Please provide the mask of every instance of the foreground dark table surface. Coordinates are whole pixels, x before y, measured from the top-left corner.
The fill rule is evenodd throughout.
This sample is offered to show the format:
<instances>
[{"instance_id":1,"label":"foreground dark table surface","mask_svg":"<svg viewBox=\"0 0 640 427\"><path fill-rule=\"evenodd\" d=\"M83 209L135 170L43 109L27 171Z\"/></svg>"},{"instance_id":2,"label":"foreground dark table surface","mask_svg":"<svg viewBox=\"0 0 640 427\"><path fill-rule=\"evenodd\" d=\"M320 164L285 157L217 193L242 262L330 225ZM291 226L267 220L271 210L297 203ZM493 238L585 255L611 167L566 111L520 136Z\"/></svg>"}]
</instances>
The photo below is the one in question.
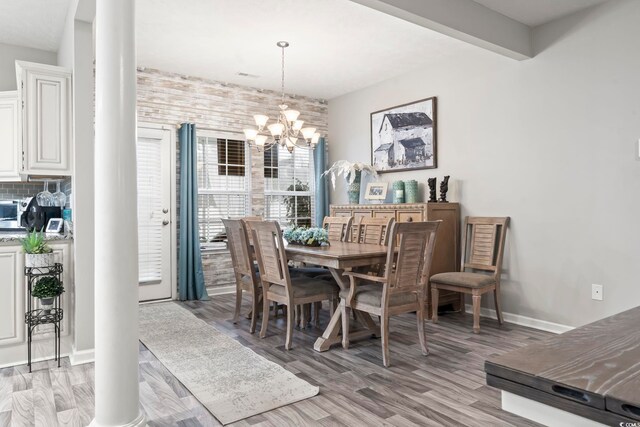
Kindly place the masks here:
<instances>
[{"instance_id":1,"label":"foreground dark table surface","mask_svg":"<svg viewBox=\"0 0 640 427\"><path fill-rule=\"evenodd\" d=\"M584 326L527 347L486 360L487 384L606 424L640 421L640 306Z\"/></svg>"}]
</instances>

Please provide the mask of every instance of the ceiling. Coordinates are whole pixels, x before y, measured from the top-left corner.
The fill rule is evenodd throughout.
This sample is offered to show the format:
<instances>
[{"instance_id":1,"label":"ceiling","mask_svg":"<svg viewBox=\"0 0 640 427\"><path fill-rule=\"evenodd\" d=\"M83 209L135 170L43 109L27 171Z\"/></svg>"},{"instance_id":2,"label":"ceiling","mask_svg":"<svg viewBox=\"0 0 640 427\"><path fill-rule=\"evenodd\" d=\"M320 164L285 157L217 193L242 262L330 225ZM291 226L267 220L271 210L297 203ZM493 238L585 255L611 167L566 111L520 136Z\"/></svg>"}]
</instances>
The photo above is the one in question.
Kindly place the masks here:
<instances>
[{"instance_id":1,"label":"ceiling","mask_svg":"<svg viewBox=\"0 0 640 427\"><path fill-rule=\"evenodd\" d=\"M0 43L29 47L49 51L57 51L62 35L67 14L71 0L0 0Z\"/></svg>"},{"instance_id":2,"label":"ceiling","mask_svg":"<svg viewBox=\"0 0 640 427\"><path fill-rule=\"evenodd\" d=\"M278 40L287 40L292 44L286 51L286 92L329 99L399 75L413 69L435 65L446 57L462 54L479 48L347 0L141 0L137 0L137 51L138 65L188 75L278 91L280 84L280 50L275 45ZM70 0L0 0L0 42L52 51L58 50ZM606 1L599 0L472 0L529 26L534 26Z\"/></svg>"},{"instance_id":3,"label":"ceiling","mask_svg":"<svg viewBox=\"0 0 640 427\"><path fill-rule=\"evenodd\" d=\"M137 28L138 64L143 66L232 83L278 90L280 86L281 53L275 42L287 40L291 45L286 51L286 92L329 99L398 75L411 69L435 64L444 57L458 54L476 48L433 31L409 23L347 0L193 0L138 0ZM242 77L237 73L244 73L259 77Z\"/></svg>"},{"instance_id":4,"label":"ceiling","mask_svg":"<svg viewBox=\"0 0 640 427\"><path fill-rule=\"evenodd\" d=\"M515 20L525 24L531 27L537 26L590 7L607 1L609 0L472 0Z\"/></svg>"}]
</instances>

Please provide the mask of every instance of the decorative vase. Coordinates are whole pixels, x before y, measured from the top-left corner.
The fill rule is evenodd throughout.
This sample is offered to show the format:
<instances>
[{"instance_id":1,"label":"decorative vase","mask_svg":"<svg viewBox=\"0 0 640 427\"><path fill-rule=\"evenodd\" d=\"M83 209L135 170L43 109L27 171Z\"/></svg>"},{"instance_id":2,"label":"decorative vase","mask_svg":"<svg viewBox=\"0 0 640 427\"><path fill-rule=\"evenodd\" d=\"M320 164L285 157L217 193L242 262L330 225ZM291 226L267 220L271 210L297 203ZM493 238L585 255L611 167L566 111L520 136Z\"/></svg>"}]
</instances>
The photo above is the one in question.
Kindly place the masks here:
<instances>
[{"instance_id":1,"label":"decorative vase","mask_svg":"<svg viewBox=\"0 0 640 427\"><path fill-rule=\"evenodd\" d=\"M352 183L348 185L348 194L349 204L359 204L361 184L362 171L355 171L355 179Z\"/></svg>"},{"instance_id":2,"label":"decorative vase","mask_svg":"<svg viewBox=\"0 0 640 427\"><path fill-rule=\"evenodd\" d=\"M49 297L47 298L40 298L40 305L43 310L44 310L45 314L49 314L50 313L53 306L54 301L54 297Z\"/></svg>"},{"instance_id":3,"label":"decorative vase","mask_svg":"<svg viewBox=\"0 0 640 427\"><path fill-rule=\"evenodd\" d=\"M405 186L403 181L395 181L392 186L393 190L393 203L398 204L404 203L405 197L404 193L405 191Z\"/></svg>"},{"instance_id":4,"label":"decorative vase","mask_svg":"<svg viewBox=\"0 0 640 427\"><path fill-rule=\"evenodd\" d=\"M40 268L53 266L55 261L53 253L45 253L41 254L25 254L25 267L34 268Z\"/></svg>"},{"instance_id":5,"label":"decorative vase","mask_svg":"<svg viewBox=\"0 0 640 427\"><path fill-rule=\"evenodd\" d=\"M408 180L410 181L405 181L404 185L405 189L405 203L418 203L418 182L415 180Z\"/></svg>"}]
</instances>

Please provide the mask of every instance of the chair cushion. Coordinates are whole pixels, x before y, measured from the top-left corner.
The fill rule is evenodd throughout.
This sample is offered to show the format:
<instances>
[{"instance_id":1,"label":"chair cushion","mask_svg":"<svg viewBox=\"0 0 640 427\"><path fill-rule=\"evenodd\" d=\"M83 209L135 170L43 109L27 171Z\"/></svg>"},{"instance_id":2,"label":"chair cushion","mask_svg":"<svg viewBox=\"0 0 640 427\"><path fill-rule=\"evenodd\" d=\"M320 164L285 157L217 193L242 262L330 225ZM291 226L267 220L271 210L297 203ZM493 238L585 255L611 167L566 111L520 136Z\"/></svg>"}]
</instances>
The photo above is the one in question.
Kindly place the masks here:
<instances>
[{"instance_id":1,"label":"chair cushion","mask_svg":"<svg viewBox=\"0 0 640 427\"><path fill-rule=\"evenodd\" d=\"M383 285L376 283L365 283L358 285L356 292L355 299L356 302L372 306L380 307L382 302L382 295ZM390 306L397 305L403 305L412 303L417 301L417 297L415 293L396 293L391 296L389 304ZM340 292L340 297L346 299L350 293L347 289Z\"/></svg>"},{"instance_id":2,"label":"chair cushion","mask_svg":"<svg viewBox=\"0 0 640 427\"><path fill-rule=\"evenodd\" d=\"M458 286L472 288L479 288L495 284L495 279L491 276L485 274L465 272L450 272L446 273L440 273L430 277L431 283L440 283L448 285Z\"/></svg>"},{"instance_id":3,"label":"chair cushion","mask_svg":"<svg viewBox=\"0 0 640 427\"><path fill-rule=\"evenodd\" d=\"M301 298L310 297L316 295L326 294L338 296L339 289L337 285L326 281L305 277L296 277L291 279L292 289L293 287L294 297ZM278 295L285 296L285 286L273 285L268 289L272 292Z\"/></svg>"}]
</instances>

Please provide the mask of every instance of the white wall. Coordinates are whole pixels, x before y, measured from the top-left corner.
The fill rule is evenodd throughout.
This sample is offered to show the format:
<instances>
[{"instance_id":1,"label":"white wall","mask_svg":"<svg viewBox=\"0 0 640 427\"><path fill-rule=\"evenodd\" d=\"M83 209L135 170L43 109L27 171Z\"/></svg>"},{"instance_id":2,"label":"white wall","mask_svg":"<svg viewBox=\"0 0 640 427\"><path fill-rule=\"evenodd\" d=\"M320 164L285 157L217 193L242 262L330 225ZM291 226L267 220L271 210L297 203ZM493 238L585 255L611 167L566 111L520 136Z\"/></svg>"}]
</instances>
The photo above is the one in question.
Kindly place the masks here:
<instances>
[{"instance_id":1,"label":"white wall","mask_svg":"<svg viewBox=\"0 0 640 427\"><path fill-rule=\"evenodd\" d=\"M94 337L94 225L94 118L93 29L92 24L78 19L80 7L92 6L93 0L82 0L74 3L70 8L58 53L58 64L73 70L73 134L74 156L73 197L74 237L74 275L75 283L74 306L74 336L71 360L73 364L93 361ZM93 19L90 14L86 19Z\"/></svg>"},{"instance_id":2,"label":"white wall","mask_svg":"<svg viewBox=\"0 0 640 427\"><path fill-rule=\"evenodd\" d=\"M505 259L504 311L572 326L580 325L640 304L640 163L637 152L640 135L640 25L640 0L616 1L534 29L535 59L519 62L479 49L460 57L447 57L436 67L420 70L329 101L330 161L342 159L370 161L369 112L431 96L438 96L438 169L382 175L382 180L417 179L422 183L432 176L452 175L451 199L462 203L463 215L512 216ZM604 301L591 301L591 283L604 284ZM347 202L344 186L333 193L332 203Z\"/></svg>"},{"instance_id":3,"label":"white wall","mask_svg":"<svg viewBox=\"0 0 640 427\"><path fill-rule=\"evenodd\" d=\"M57 61L57 56L55 52L51 52L35 49L5 44L0 43L0 91L8 91L17 89L15 66L15 61L18 60L42 63L45 64L56 65Z\"/></svg>"}]
</instances>

